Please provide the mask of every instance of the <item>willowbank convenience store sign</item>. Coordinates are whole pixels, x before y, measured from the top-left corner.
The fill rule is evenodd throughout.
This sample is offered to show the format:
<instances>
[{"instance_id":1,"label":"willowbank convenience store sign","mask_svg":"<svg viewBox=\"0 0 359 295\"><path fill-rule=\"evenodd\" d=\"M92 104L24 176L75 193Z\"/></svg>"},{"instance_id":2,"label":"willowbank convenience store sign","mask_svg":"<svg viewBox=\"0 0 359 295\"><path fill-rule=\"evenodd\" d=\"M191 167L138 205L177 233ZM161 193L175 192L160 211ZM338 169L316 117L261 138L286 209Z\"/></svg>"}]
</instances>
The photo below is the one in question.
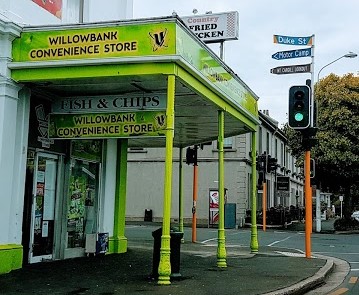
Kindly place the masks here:
<instances>
[{"instance_id":1,"label":"willowbank convenience store sign","mask_svg":"<svg viewBox=\"0 0 359 295\"><path fill-rule=\"evenodd\" d=\"M166 120L165 111L137 111L135 112L107 113L71 114L50 114L49 125L49 138L59 139L82 138L113 138L139 136L165 136Z\"/></svg>"}]
</instances>

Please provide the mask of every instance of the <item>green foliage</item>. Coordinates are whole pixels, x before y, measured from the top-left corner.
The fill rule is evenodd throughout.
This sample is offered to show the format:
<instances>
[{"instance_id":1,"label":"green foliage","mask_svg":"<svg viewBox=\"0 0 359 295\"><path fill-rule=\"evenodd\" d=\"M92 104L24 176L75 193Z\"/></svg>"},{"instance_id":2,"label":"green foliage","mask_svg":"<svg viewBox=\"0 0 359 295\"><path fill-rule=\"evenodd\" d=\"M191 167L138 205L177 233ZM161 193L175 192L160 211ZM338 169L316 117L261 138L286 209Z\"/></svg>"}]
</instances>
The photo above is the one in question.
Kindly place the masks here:
<instances>
[{"instance_id":1,"label":"green foliage","mask_svg":"<svg viewBox=\"0 0 359 295\"><path fill-rule=\"evenodd\" d=\"M339 219L335 220L334 225L334 229L337 231L357 230L359 230L359 222L356 220L352 218L341 218L343 219Z\"/></svg>"},{"instance_id":2,"label":"green foliage","mask_svg":"<svg viewBox=\"0 0 359 295\"><path fill-rule=\"evenodd\" d=\"M318 82L315 86L315 99L318 106L318 125L319 129L316 136L318 143L311 151L311 157L316 160L316 177L317 183L321 183L322 188L331 190L333 192L343 193L354 197L353 201L357 201L359 193L359 84L359 78L352 74L348 74L341 77L331 74ZM301 134L284 125L283 130L287 136L289 145L294 155L299 156L303 156L304 151L301 145Z\"/></svg>"}]
</instances>

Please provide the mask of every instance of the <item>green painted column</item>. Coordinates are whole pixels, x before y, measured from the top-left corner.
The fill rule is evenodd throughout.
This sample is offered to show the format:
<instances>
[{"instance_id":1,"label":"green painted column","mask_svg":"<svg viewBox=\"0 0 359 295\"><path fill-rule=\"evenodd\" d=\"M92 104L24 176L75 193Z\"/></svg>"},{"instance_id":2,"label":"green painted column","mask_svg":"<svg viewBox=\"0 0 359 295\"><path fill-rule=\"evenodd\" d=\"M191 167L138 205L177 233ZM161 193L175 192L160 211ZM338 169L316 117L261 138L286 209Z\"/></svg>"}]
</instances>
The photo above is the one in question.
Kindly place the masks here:
<instances>
[{"instance_id":1,"label":"green painted column","mask_svg":"<svg viewBox=\"0 0 359 295\"><path fill-rule=\"evenodd\" d=\"M125 236L125 224L126 206L127 164L127 157L128 139L117 139L117 157L116 180L116 184L114 216L114 227L113 236L109 240L109 253L123 253L127 251L127 239Z\"/></svg>"},{"instance_id":2,"label":"green painted column","mask_svg":"<svg viewBox=\"0 0 359 295\"><path fill-rule=\"evenodd\" d=\"M225 200L224 193L225 195L224 184L224 146L223 148L224 140L224 111L222 110L218 112L218 155L219 159L218 168L218 178L219 200L219 213L218 236L217 259L217 267L223 268L227 267L226 258L225 238L224 219L224 204Z\"/></svg>"},{"instance_id":3,"label":"green painted column","mask_svg":"<svg viewBox=\"0 0 359 295\"><path fill-rule=\"evenodd\" d=\"M183 159L183 148L180 148L179 153L179 231L183 233L184 233L184 229L183 212L184 212L183 207ZM183 238L181 240L182 243L184 243L184 235Z\"/></svg>"},{"instance_id":4,"label":"green painted column","mask_svg":"<svg viewBox=\"0 0 359 295\"><path fill-rule=\"evenodd\" d=\"M166 116L167 120L166 137L166 146L165 169L164 189L163 212L163 220L161 241L160 258L158 272L159 276L158 281L158 285L169 285L170 283L171 268L170 261L170 229L171 207L172 178L173 145L174 131L174 110L175 88L175 75L168 75L167 104Z\"/></svg>"},{"instance_id":5,"label":"green painted column","mask_svg":"<svg viewBox=\"0 0 359 295\"><path fill-rule=\"evenodd\" d=\"M256 218L257 204L257 181L256 160L256 132L252 132L251 136L252 136L251 156L252 164L252 178L251 199L251 240L250 244L251 252L253 253L257 253L259 248L258 243L257 222Z\"/></svg>"}]
</instances>

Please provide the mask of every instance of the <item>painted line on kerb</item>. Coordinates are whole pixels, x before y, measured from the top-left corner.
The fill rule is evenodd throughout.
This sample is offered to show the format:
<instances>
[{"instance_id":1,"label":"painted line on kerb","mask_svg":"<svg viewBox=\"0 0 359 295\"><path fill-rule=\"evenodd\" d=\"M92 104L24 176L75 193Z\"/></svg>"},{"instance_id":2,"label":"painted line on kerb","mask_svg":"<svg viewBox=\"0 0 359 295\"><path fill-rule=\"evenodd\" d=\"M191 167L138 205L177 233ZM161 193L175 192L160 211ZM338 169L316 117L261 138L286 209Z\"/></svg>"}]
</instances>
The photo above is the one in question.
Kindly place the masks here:
<instances>
[{"instance_id":1,"label":"painted line on kerb","mask_svg":"<svg viewBox=\"0 0 359 295\"><path fill-rule=\"evenodd\" d=\"M284 238L285 239L275 241L270 244L266 245L270 247L278 243L284 242L285 241L291 238L293 236L291 236Z\"/></svg>"},{"instance_id":2,"label":"painted line on kerb","mask_svg":"<svg viewBox=\"0 0 359 295\"><path fill-rule=\"evenodd\" d=\"M327 295L340 295L345 293L350 289L346 288L341 288L337 290Z\"/></svg>"}]
</instances>

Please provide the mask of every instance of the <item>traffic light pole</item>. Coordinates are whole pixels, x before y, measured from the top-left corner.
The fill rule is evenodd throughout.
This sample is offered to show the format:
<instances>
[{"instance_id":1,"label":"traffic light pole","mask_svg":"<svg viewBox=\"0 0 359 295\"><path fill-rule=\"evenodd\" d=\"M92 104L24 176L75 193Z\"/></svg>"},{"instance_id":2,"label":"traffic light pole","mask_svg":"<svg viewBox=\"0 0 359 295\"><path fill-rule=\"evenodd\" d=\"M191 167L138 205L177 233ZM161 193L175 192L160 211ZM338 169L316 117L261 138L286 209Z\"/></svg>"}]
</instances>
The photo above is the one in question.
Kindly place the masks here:
<instances>
[{"instance_id":1,"label":"traffic light pole","mask_svg":"<svg viewBox=\"0 0 359 295\"><path fill-rule=\"evenodd\" d=\"M305 152L305 163L304 167L305 177L305 254L306 258L311 258L311 244L312 222L312 194L310 182L310 148L308 148Z\"/></svg>"},{"instance_id":2,"label":"traffic light pole","mask_svg":"<svg viewBox=\"0 0 359 295\"><path fill-rule=\"evenodd\" d=\"M262 185L263 185L262 202L262 212L263 210L262 217L263 221L262 222L263 227L263 231L266 231L266 217L267 199L267 189L265 175L264 178Z\"/></svg>"},{"instance_id":3,"label":"traffic light pole","mask_svg":"<svg viewBox=\"0 0 359 295\"><path fill-rule=\"evenodd\" d=\"M305 252L306 258L311 258L311 244L312 222L312 194L310 172L310 161L311 163L310 152L311 145L309 142L309 146L306 148L305 155L305 163L304 167L305 171L305 201L306 199L305 208ZM314 90L314 52L315 36L313 33L312 37L311 56L311 92L310 90L311 96L311 115L310 128L316 127L316 124L314 116L315 111Z\"/></svg>"},{"instance_id":4,"label":"traffic light pole","mask_svg":"<svg viewBox=\"0 0 359 295\"><path fill-rule=\"evenodd\" d=\"M311 72L310 70L311 76L311 86L310 84L311 92L311 122L310 127L313 127L317 124L314 124L316 118L314 118L314 111L315 107L314 96L314 52L315 36L313 33L312 37L311 56Z\"/></svg>"},{"instance_id":5,"label":"traffic light pole","mask_svg":"<svg viewBox=\"0 0 359 295\"><path fill-rule=\"evenodd\" d=\"M197 201L198 183L198 167L196 162L193 167L193 198L192 217L192 243L194 243L196 242L197 224L196 205ZM197 146L195 146L196 152L197 154Z\"/></svg>"}]
</instances>

